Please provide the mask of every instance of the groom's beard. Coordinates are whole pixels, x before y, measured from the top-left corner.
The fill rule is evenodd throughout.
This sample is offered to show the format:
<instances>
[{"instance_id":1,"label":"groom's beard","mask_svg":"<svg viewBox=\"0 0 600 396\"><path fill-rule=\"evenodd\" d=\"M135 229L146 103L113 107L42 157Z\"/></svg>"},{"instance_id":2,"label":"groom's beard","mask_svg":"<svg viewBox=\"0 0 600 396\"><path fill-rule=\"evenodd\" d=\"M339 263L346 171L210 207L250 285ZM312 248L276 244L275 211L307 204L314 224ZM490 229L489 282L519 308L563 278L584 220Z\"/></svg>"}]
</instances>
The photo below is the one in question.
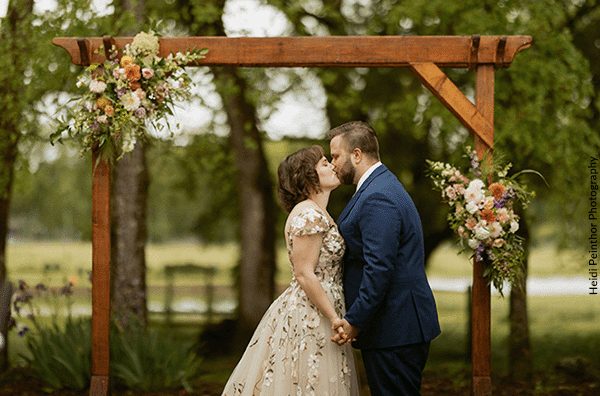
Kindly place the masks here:
<instances>
[{"instance_id":1,"label":"groom's beard","mask_svg":"<svg viewBox=\"0 0 600 396\"><path fill-rule=\"evenodd\" d=\"M349 158L337 173L337 175L342 185L349 185L353 184L356 171L351 162Z\"/></svg>"}]
</instances>

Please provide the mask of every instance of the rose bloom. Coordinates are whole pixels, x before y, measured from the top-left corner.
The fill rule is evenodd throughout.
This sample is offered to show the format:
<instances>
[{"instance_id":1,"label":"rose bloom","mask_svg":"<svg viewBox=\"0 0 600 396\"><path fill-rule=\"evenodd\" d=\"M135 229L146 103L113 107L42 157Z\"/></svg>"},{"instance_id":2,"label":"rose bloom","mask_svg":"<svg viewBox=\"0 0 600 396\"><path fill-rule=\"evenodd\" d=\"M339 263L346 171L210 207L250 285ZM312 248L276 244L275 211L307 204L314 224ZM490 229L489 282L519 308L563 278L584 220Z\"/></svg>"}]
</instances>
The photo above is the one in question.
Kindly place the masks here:
<instances>
[{"instance_id":1,"label":"rose bloom","mask_svg":"<svg viewBox=\"0 0 600 396\"><path fill-rule=\"evenodd\" d=\"M510 216L507 209L506 208L502 208L500 209L499 209L497 214L497 218L501 223L505 223L509 221L510 220Z\"/></svg>"},{"instance_id":2,"label":"rose bloom","mask_svg":"<svg viewBox=\"0 0 600 396\"><path fill-rule=\"evenodd\" d=\"M141 77L141 75L140 66L136 64L132 63L125 66L125 70L128 81L132 83L139 81Z\"/></svg>"},{"instance_id":3,"label":"rose bloom","mask_svg":"<svg viewBox=\"0 0 600 396\"><path fill-rule=\"evenodd\" d=\"M492 238L497 238L501 235L503 230L501 226L496 220L489 225L489 228L490 234Z\"/></svg>"},{"instance_id":4,"label":"rose bloom","mask_svg":"<svg viewBox=\"0 0 600 396\"><path fill-rule=\"evenodd\" d=\"M105 107L104 110L106 114L106 115L110 116L114 115L115 111L114 107L111 105L109 105Z\"/></svg>"},{"instance_id":5,"label":"rose bloom","mask_svg":"<svg viewBox=\"0 0 600 396\"><path fill-rule=\"evenodd\" d=\"M469 203L473 203L477 204L483 200L484 198L483 190L479 188L470 185L466 190L464 194L465 201ZM473 182L470 183L473 184Z\"/></svg>"},{"instance_id":6,"label":"rose bloom","mask_svg":"<svg viewBox=\"0 0 600 396\"><path fill-rule=\"evenodd\" d=\"M137 91L135 90L141 89L141 83L139 82L132 82L134 83L130 83L130 89L133 91Z\"/></svg>"},{"instance_id":7,"label":"rose bloom","mask_svg":"<svg viewBox=\"0 0 600 396\"><path fill-rule=\"evenodd\" d=\"M455 200L457 196L456 192L454 188L450 186L446 188L445 192L447 196L450 200Z\"/></svg>"},{"instance_id":8,"label":"rose bloom","mask_svg":"<svg viewBox=\"0 0 600 396\"><path fill-rule=\"evenodd\" d=\"M462 195L464 194L466 190L463 184L456 184L453 186L457 193L457 194Z\"/></svg>"},{"instance_id":9,"label":"rose bloom","mask_svg":"<svg viewBox=\"0 0 600 396\"><path fill-rule=\"evenodd\" d=\"M99 123L103 123L104 124L108 123L108 120L107 115L102 115L98 117L97 120Z\"/></svg>"},{"instance_id":10,"label":"rose bloom","mask_svg":"<svg viewBox=\"0 0 600 396\"><path fill-rule=\"evenodd\" d=\"M473 202L469 202L466 206L466 210L471 214L474 214L479 209L477 204Z\"/></svg>"},{"instance_id":11,"label":"rose bloom","mask_svg":"<svg viewBox=\"0 0 600 396\"><path fill-rule=\"evenodd\" d=\"M503 195L505 191L505 187L503 184L496 182L497 183L492 183L489 187L489 191L491 191L495 199L499 200Z\"/></svg>"},{"instance_id":12,"label":"rose bloom","mask_svg":"<svg viewBox=\"0 0 600 396\"><path fill-rule=\"evenodd\" d=\"M142 101L146 98L146 92L140 88L139 88L135 90L134 94L137 95L141 102Z\"/></svg>"},{"instance_id":13,"label":"rose bloom","mask_svg":"<svg viewBox=\"0 0 600 396\"><path fill-rule=\"evenodd\" d=\"M465 225L467 229L472 231L476 226L477 225L477 221L473 218L469 218L468 220L467 218Z\"/></svg>"},{"instance_id":14,"label":"rose bloom","mask_svg":"<svg viewBox=\"0 0 600 396\"><path fill-rule=\"evenodd\" d=\"M125 75L125 69L123 68L116 67L113 71L112 73L114 78L118 79L124 75Z\"/></svg>"},{"instance_id":15,"label":"rose bloom","mask_svg":"<svg viewBox=\"0 0 600 396\"><path fill-rule=\"evenodd\" d=\"M492 209L494 206L494 198L492 197L486 197L484 201L484 206L483 204L484 209Z\"/></svg>"},{"instance_id":16,"label":"rose bloom","mask_svg":"<svg viewBox=\"0 0 600 396\"><path fill-rule=\"evenodd\" d=\"M145 79L149 79L153 77L154 76L154 72L152 69L148 68L144 68L140 71L142 72L142 75Z\"/></svg>"},{"instance_id":17,"label":"rose bloom","mask_svg":"<svg viewBox=\"0 0 600 396\"><path fill-rule=\"evenodd\" d=\"M488 223L490 223L496 221L496 216L491 209L485 209L483 211L482 209L481 216L482 220L484 220Z\"/></svg>"},{"instance_id":18,"label":"rose bloom","mask_svg":"<svg viewBox=\"0 0 600 396\"><path fill-rule=\"evenodd\" d=\"M482 241L490 237L490 234L488 230L483 227L480 226L475 229L475 238Z\"/></svg>"}]
</instances>

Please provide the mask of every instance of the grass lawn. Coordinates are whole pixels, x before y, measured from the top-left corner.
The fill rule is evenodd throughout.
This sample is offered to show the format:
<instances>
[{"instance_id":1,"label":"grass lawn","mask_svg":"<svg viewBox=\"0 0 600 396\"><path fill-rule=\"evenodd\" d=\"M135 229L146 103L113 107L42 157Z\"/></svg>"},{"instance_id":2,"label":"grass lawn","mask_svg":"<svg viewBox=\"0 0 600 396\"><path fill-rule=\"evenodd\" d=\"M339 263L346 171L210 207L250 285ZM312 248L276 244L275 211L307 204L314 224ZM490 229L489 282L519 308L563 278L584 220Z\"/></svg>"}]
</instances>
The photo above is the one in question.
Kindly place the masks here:
<instances>
[{"instance_id":1,"label":"grass lawn","mask_svg":"<svg viewBox=\"0 0 600 396\"><path fill-rule=\"evenodd\" d=\"M597 352L600 348L600 304L597 296L584 295L580 296L528 296L530 329L535 365L538 370L551 369L561 358L580 355L589 358L598 368L600 361ZM63 243L59 242L12 243L7 248L8 277L13 281L24 278L31 286L41 281L57 287L64 284L70 275L78 275L80 280L74 300L74 306L89 304L87 273L91 270L91 244L79 242ZM216 266L219 270L215 280L216 285L225 287L231 285L230 272L237 260L238 252L236 245L212 246L202 246L192 243L173 243L147 246L149 301L162 301L165 282L163 268L167 265L191 263ZM435 291L443 334L432 343L431 354L428 367L434 368L446 365L469 365L466 355L467 347L467 298L465 293ZM586 275L577 252L563 252L559 254L551 248L538 248L533 251L530 261L530 276L581 276ZM497 373L505 373L507 364L507 338L509 333L508 314L508 298L492 297L492 368ZM443 246L433 254L428 271L429 276L442 277L471 277L471 268L467 256L457 256L455 247L449 244ZM187 297L193 285L204 284L201 276L187 276L176 277L177 297ZM290 278L290 271L284 248L278 251L279 269L277 279L278 284L286 284ZM10 343L10 356L14 362L18 353L25 350L25 343L12 332ZM189 335L197 331L193 326L182 329ZM228 364L224 363L223 376L227 376ZM153 320L161 321L159 317L151 316ZM44 273L45 266L51 269ZM219 377L218 373L210 374Z\"/></svg>"}]
</instances>

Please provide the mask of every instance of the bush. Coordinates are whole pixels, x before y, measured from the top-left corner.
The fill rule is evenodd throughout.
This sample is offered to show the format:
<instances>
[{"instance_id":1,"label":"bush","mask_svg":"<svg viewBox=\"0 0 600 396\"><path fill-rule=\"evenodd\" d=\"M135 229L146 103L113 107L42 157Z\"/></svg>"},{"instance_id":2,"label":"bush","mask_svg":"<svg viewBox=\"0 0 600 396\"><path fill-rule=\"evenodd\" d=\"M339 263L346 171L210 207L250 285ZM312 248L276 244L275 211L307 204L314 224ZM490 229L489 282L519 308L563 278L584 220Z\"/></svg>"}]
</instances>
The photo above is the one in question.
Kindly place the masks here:
<instances>
[{"instance_id":1,"label":"bush","mask_svg":"<svg viewBox=\"0 0 600 396\"><path fill-rule=\"evenodd\" d=\"M34 371L35 376L47 384L46 391L65 389L82 390L89 386L91 378L91 321L89 317L74 318L71 313L72 282L59 290L49 290L41 283L32 290L24 281L19 281L19 286L13 304L13 309L21 323L12 318L11 322L20 337L27 337L27 348L32 356L20 355ZM172 334L163 330L147 330L134 322L124 329L113 323L111 327L111 383L125 386L132 390L146 390L159 391L182 386L190 392L189 380L197 374L201 360L191 348L191 342L176 340ZM32 303L36 297L54 300L54 310L52 316L52 322L49 326L42 323L39 304ZM59 325L58 300L62 295L67 299L67 316L63 326ZM31 327L25 325L26 321L30 323Z\"/></svg>"}]
</instances>

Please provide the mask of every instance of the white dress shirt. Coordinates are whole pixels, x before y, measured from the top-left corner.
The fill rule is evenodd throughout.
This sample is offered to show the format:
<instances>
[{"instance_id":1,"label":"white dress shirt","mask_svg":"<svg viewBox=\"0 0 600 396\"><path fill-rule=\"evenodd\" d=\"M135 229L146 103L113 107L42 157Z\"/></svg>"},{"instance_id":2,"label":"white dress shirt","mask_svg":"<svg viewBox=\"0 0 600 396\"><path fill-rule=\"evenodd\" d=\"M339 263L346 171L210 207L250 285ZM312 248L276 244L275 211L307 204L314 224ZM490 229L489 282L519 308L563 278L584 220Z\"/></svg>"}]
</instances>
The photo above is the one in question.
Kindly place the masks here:
<instances>
[{"instance_id":1,"label":"white dress shirt","mask_svg":"<svg viewBox=\"0 0 600 396\"><path fill-rule=\"evenodd\" d=\"M356 191L358 191L367 178L376 170L376 168L383 164L379 161L373 165L362 175L357 184L357 188Z\"/></svg>"}]
</instances>

